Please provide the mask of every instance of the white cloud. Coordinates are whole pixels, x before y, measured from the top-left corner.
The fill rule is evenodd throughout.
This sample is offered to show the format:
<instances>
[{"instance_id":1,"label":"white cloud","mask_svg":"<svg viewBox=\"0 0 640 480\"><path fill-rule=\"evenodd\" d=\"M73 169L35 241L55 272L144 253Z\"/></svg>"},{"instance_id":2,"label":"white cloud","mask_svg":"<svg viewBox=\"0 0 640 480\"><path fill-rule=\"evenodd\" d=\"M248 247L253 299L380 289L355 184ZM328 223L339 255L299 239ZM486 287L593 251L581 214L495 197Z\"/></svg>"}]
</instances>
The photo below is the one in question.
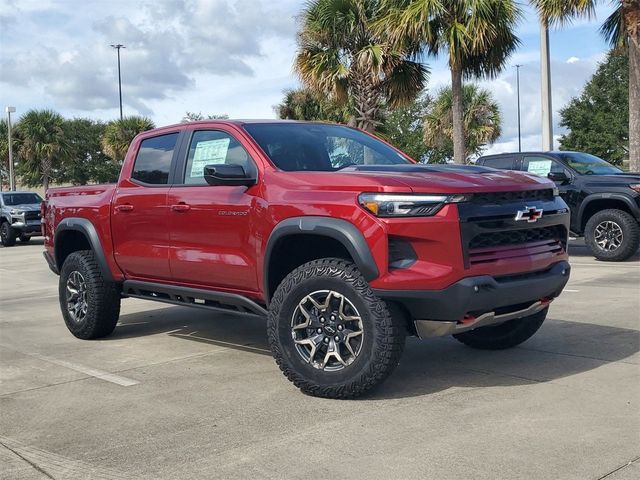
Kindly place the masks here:
<instances>
[{"instance_id":1,"label":"white cloud","mask_svg":"<svg viewBox=\"0 0 640 480\"><path fill-rule=\"evenodd\" d=\"M580 60L579 58L575 56L570 56L566 61L566 63L571 64L573 64L579 62Z\"/></svg>"}]
</instances>

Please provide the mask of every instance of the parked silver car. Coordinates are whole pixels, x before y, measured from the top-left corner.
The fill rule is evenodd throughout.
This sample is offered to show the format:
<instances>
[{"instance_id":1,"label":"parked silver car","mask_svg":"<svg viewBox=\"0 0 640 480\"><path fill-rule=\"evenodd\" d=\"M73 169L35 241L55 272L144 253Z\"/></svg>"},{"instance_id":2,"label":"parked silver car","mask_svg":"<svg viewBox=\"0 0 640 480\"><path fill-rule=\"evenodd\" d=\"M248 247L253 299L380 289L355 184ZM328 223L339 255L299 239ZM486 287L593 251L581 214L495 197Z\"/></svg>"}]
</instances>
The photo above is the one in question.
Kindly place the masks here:
<instances>
[{"instance_id":1,"label":"parked silver car","mask_svg":"<svg viewBox=\"0 0 640 480\"><path fill-rule=\"evenodd\" d=\"M32 236L37 236L41 235L41 218L40 207L42 199L37 193L27 192L0 192L0 242L5 246L11 246L15 244L17 237L22 242L28 242Z\"/></svg>"}]
</instances>

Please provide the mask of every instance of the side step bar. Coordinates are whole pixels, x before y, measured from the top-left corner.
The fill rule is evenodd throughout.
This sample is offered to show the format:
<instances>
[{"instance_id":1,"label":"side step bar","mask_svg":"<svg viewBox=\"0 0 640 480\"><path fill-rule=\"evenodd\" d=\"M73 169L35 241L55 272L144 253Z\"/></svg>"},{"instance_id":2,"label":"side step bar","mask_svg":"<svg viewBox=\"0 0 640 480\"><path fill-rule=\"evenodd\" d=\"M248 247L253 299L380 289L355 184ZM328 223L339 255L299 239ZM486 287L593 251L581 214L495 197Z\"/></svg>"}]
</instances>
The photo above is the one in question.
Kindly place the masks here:
<instances>
[{"instance_id":1,"label":"side step bar","mask_svg":"<svg viewBox=\"0 0 640 480\"><path fill-rule=\"evenodd\" d=\"M421 338L435 337L461 333L467 331L484 326L500 324L507 321L532 315L539 312L548 306L551 300L541 300L536 302L524 309L504 314L497 314L494 312L489 312L462 322L441 321L429 320L415 320L415 324L417 335Z\"/></svg>"},{"instance_id":2,"label":"side step bar","mask_svg":"<svg viewBox=\"0 0 640 480\"><path fill-rule=\"evenodd\" d=\"M161 284L149 282L127 280L123 282L122 295L126 297L138 298L172 304L213 310L267 316L267 311L262 306L243 296L235 294Z\"/></svg>"}]
</instances>

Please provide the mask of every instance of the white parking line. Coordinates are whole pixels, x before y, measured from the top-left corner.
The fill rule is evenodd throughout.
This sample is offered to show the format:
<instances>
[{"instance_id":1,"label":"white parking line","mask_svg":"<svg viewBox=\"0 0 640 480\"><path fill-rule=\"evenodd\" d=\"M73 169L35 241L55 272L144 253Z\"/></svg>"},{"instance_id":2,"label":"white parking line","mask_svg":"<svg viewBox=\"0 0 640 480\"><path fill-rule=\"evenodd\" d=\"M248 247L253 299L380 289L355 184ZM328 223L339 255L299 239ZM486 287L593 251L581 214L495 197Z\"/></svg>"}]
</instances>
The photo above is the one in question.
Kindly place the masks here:
<instances>
[{"instance_id":1,"label":"white parking line","mask_svg":"<svg viewBox=\"0 0 640 480\"><path fill-rule=\"evenodd\" d=\"M605 267L610 268L608 267L623 268L640 268L640 263L627 264L623 264L601 263L581 263L570 261L571 266L596 266Z\"/></svg>"},{"instance_id":2,"label":"white parking line","mask_svg":"<svg viewBox=\"0 0 640 480\"><path fill-rule=\"evenodd\" d=\"M565 289L564 288L563 292L574 293L576 293L580 291L581 290Z\"/></svg>"},{"instance_id":3,"label":"white parking line","mask_svg":"<svg viewBox=\"0 0 640 480\"><path fill-rule=\"evenodd\" d=\"M72 370L112 383L125 387L135 385L140 383L138 381L114 374L75 363L62 360L36 353L25 352L3 344L0 344L0 346L24 355L28 356Z\"/></svg>"}]
</instances>

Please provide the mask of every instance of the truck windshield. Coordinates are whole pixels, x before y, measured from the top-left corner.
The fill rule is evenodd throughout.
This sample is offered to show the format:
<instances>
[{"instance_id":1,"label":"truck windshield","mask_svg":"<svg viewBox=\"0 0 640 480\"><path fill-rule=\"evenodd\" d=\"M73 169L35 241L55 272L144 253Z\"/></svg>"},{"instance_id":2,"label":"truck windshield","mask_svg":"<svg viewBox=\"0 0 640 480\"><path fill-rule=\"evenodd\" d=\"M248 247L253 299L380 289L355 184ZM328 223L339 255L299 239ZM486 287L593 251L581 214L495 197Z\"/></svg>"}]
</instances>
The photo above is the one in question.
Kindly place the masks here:
<instances>
[{"instance_id":1,"label":"truck windshield","mask_svg":"<svg viewBox=\"0 0 640 480\"><path fill-rule=\"evenodd\" d=\"M43 202L40 196L34 193L3 193L2 196L5 205L9 206L13 206L27 204L37 204Z\"/></svg>"},{"instance_id":2,"label":"truck windshield","mask_svg":"<svg viewBox=\"0 0 640 480\"><path fill-rule=\"evenodd\" d=\"M305 123L265 123L263 124L245 124L244 128L252 136L276 167L285 171L336 171L352 165L377 165L410 164L410 160L383 142L352 128L336 125Z\"/></svg>"},{"instance_id":3,"label":"truck windshield","mask_svg":"<svg viewBox=\"0 0 640 480\"><path fill-rule=\"evenodd\" d=\"M580 174L589 175L602 175L623 173L622 171L600 158L587 153L573 152L569 152L565 153L561 153L560 156L566 163Z\"/></svg>"}]
</instances>

